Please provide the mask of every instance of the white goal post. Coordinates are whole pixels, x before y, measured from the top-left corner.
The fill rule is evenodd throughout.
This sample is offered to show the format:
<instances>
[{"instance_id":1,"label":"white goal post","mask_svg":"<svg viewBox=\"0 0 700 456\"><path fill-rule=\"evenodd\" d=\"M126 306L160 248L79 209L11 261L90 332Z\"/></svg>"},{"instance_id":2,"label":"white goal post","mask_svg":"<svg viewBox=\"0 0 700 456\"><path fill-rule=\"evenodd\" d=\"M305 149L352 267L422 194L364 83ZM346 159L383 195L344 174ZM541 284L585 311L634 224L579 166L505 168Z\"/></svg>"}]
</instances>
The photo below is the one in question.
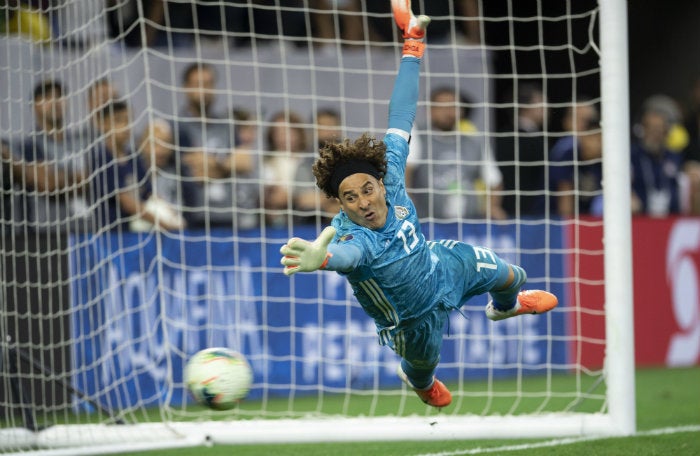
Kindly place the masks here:
<instances>
[{"instance_id":1,"label":"white goal post","mask_svg":"<svg viewBox=\"0 0 700 456\"><path fill-rule=\"evenodd\" d=\"M634 350L632 270L630 199L624 196L629 194L630 170L628 153L604 154L603 178L606 194L623 196L605 199L604 244L615 247L605 255L607 355L606 363L608 383L608 402L613 426L620 435L630 435L636 431L636 417L634 367ZM603 2L601 4L601 60L603 149L608 150L629 151L629 76L627 66L627 11L624 2Z\"/></svg>"},{"instance_id":2,"label":"white goal post","mask_svg":"<svg viewBox=\"0 0 700 456\"><path fill-rule=\"evenodd\" d=\"M151 10L141 2L118 1L106 8L91 0L66 0L39 12L12 6L0 9L0 134L3 172L0 313L0 454L80 455L216 444L439 440L631 435L636 432L631 236L626 1L566 2L549 12L540 1L531 16L521 16L516 0L506 0L502 11L484 1L445 2L445 13L433 17L437 38L429 42L421 71L421 95L414 133L417 160L408 165L436 170L424 188L417 179L410 190L425 197L423 230L427 239L455 239L488 246L528 271L529 286L549 289L559 296L561 305L550 314L490 322L482 315L486 297L476 297L451 316L438 376L452 389L454 404L440 412L426 406L395 377L396 355L378 344L374 325L358 305L343 278L333 273L282 276L278 249L290 236L311 237L328 222L320 193L305 207L296 196L315 187L308 166L324 130L315 124L320 113L338 113L340 135L353 138L367 131L380 137L385 129L388 102L400 56L396 30L383 37L392 15L377 2L329 0L242 2L163 2L165 10ZM244 353L254 370L252 394L233 410L217 413L194 404L183 383L182 368L190 355L210 346L226 346ZM446 163L432 155L434 138L468 136L480 156L447 163L453 169L501 167L502 188L481 174L477 185L461 174L458 191L478 202L480 212L441 213L450 204L453 187L440 187ZM575 169L592 164L602 170L602 185L561 191L550 185L556 167L547 152L563 138L601 134L604 154L585 163L574 157L557 164ZM435 89L454 91L462 118L459 131L438 133L430 128ZM566 132L558 123L576 106L600 107L600 122ZM104 151L120 147L119 131L127 131L123 149L144 156L144 176L132 162L117 172ZM517 112L529 106L550 109L539 133L517 128ZM153 210L151 217L128 212L115 196L124 190ZM495 195L516 201L509 216L501 219L487 203ZM603 216L585 214L578 203L592 196L602 202ZM536 166L545 171L540 182L521 182L518 172ZM574 214L560 215L554 207L561 196L572 196ZM540 158L526 162L524 143L538 137ZM523 102L520 91L534 81L542 100ZM542 198L542 212L528 213L524 207L527 197ZM441 11L427 0L412 0L416 11ZM123 106L128 117L122 127L112 123ZM274 201L280 182L295 188ZM513 189L506 186L508 167L516 170ZM285 128L283 145L274 150L275 135ZM162 166L156 159L164 149L172 153ZM212 103L208 118L193 112ZM513 145L508 159L501 155L503 144ZM476 5L474 17L461 8ZM294 134L306 139L297 149ZM163 230L152 223L175 224Z\"/></svg>"}]
</instances>

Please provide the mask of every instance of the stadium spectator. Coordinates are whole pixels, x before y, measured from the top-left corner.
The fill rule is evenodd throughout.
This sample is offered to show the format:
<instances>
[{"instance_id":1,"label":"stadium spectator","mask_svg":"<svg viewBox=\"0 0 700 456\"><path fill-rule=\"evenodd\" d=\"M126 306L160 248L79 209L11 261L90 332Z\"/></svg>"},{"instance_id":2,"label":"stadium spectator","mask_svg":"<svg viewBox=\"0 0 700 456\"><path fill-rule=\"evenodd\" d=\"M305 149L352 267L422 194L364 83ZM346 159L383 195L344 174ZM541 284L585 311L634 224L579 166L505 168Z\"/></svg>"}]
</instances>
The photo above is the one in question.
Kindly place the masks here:
<instances>
[{"instance_id":1,"label":"stadium spectator","mask_svg":"<svg viewBox=\"0 0 700 456\"><path fill-rule=\"evenodd\" d=\"M120 94L109 78L105 77L97 80L90 84L87 90L86 99L89 119L84 129L83 133L87 141L92 142L98 139L99 125L99 116L102 112L104 107L110 102L120 98Z\"/></svg>"},{"instance_id":2,"label":"stadium spectator","mask_svg":"<svg viewBox=\"0 0 700 456\"><path fill-rule=\"evenodd\" d=\"M655 111L663 112L670 124L669 131L666 138L666 147L673 152L681 152L685 150L689 143L689 135L684 124L680 106L673 98L664 94L655 94L644 100L643 107L643 112L652 107Z\"/></svg>"},{"instance_id":3,"label":"stadium spectator","mask_svg":"<svg viewBox=\"0 0 700 456\"><path fill-rule=\"evenodd\" d=\"M287 216L293 207L293 200L296 170L310 153L308 151L307 136L302 118L298 113L291 111L281 111L274 114L270 119L266 134L266 143L263 161L263 176L265 184L265 196L264 205L268 226L286 226L290 221Z\"/></svg>"},{"instance_id":4,"label":"stadium spectator","mask_svg":"<svg viewBox=\"0 0 700 456\"><path fill-rule=\"evenodd\" d=\"M667 111L654 104L645 103L639 125L635 132L636 139L631 146L632 209L634 214L644 214L656 217L662 217L672 214L679 214L682 210L679 180L682 176L682 155L667 148L667 138L672 124L672 120Z\"/></svg>"},{"instance_id":5,"label":"stadium spectator","mask_svg":"<svg viewBox=\"0 0 700 456\"><path fill-rule=\"evenodd\" d=\"M602 216L602 142L598 109L595 103L587 97L579 97L565 112L562 122L565 135L556 142L549 153L550 164L549 171L550 175L549 180L554 198L552 202L557 214L563 217L589 214Z\"/></svg>"},{"instance_id":6,"label":"stadium spectator","mask_svg":"<svg viewBox=\"0 0 700 456\"><path fill-rule=\"evenodd\" d=\"M194 181L188 166L181 161L180 155L175 148L174 136L171 124L163 119L155 118L146 127L141 136L139 151L143 155L144 161L150 172L150 179L153 193L149 202L166 212L170 212L172 217L177 220L184 226L193 219L196 212L202 210L200 188Z\"/></svg>"},{"instance_id":7,"label":"stadium spectator","mask_svg":"<svg viewBox=\"0 0 700 456\"><path fill-rule=\"evenodd\" d=\"M544 313L557 306L556 296L540 290L520 291L527 278L525 271L518 266L509 264L489 249L451 240L428 242L422 233L416 209L406 191L404 180L406 159L409 152L408 142L416 112L419 90L419 71L425 45L422 41L429 18L415 18L410 12L410 0L392 2L395 16L405 38L402 58L389 105L388 128L383 141L377 141L366 133L354 141L346 140L339 144L329 144L322 149L312 169L318 186L327 195L338 199L342 210L313 242L292 237L280 250L285 275L322 270L336 271L347 279L363 309L375 322L380 344L391 347L401 358L396 374L428 405L439 408L449 406L453 398L450 392L434 375L439 362L444 330L448 325L449 313L460 308L469 297L489 292L493 300L486 306L486 316L492 320L501 320L523 314Z\"/></svg>"},{"instance_id":8,"label":"stadium spectator","mask_svg":"<svg viewBox=\"0 0 700 456\"><path fill-rule=\"evenodd\" d=\"M531 83L523 83L518 86L515 100L517 104L515 119L506 133L496 138L496 158L503 177L503 198L502 205L505 212L511 217L543 216L545 212L545 167L548 156L548 147L543 130L543 125L548 116L545 96L539 86Z\"/></svg>"},{"instance_id":9,"label":"stadium spectator","mask_svg":"<svg viewBox=\"0 0 700 456\"><path fill-rule=\"evenodd\" d=\"M63 84L55 80L46 80L38 83L35 87L33 93L34 130L22 139L20 155L26 173L23 178L26 200L26 221L32 230L40 232L55 232L82 231L90 229L87 208L82 192L83 174L85 170L85 138L78 133L67 129L65 120L67 94Z\"/></svg>"},{"instance_id":10,"label":"stadium spectator","mask_svg":"<svg viewBox=\"0 0 700 456\"><path fill-rule=\"evenodd\" d=\"M258 134L258 123L250 111L243 108L233 108L231 114L235 127L235 141L237 149L250 150L254 150L259 147Z\"/></svg>"},{"instance_id":11,"label":"stadium spectator","mask_svg":"<svg viewBox=\"0 0 700 456\"><path fill-rule=\"evenodd\" d=\"M199 157L191 154L190 159L202 160L196 164L197 169L205 167L205 162L212 167L208 172L219 172L217 164L218 154L227 154L234 145L235 132L231 119L214 111L217 80L217 71L214 66L204 62L196 62L187 66L184 71L182 80L185 103L178 115L178 128L187 138L188 146L201 153Z\"/></svg>"},{"instance_id":12,"label":"stadium spectator","mask_svg":"<svg viewBox=\"0 0 700 456\"><path fill-rule=\"evenodd\" d=\"M485 146L484 138L478 134L463 134L459 129L460 112L459 97L454 87L443 86L435 88L431 91L430 97L429 120L430 128L427 134L420 138L422 156L412 158L411 192L419 214L423 217L430 217L440 221L452 221L466 218L479 219L488 216L495 219L504 219L506 215L501 206L501 174Z\"/></svg>"},{"instance_id":13,"label":"stadium spectator","mask_svg":"<svg viewBox=\"0 0 700 456\"><path fill-rule=\"evenodd\" d=\"M295 223L315 223L328 224L332 218L339 210L339 205L336 199L327 197L320 192L315 183L311 168L318 154L314 152L307 155L297 168L294 179L294 188L293 203L296 216ZM340 112L330 108L318 109L313 119L316 150L320 150L327 143L337 143L343 140Z\"/></svg>"},{"instance_id":14,"label":"stadium spectator","mask_svg":"<svg viewBox=\"0 0 700 456\"><path fill-rule=\"evenodd\" d=\"M186 101L179 114L175 129L179 134L179 144L181 148L183 160L189 167L201 186L204 208L195 224L200 227L211 226L234 227L235 194L231 172L240 171L231 165L238 159L233 156L235 145L235 127L232 119L214 112L214 106L217 78L215 66L201 62L188 65L183 74L183 87Z\"/></svg>"},{"instance_id":15,"label":"stadium spectator","mask_svg":"<svg viewBox=\"0 0 700 456\"><path fill-rule=\"evenodd\" d=\"M95 212L94 216L97 230L111 230L126 231L130 229L131 223L143 218L143 221L167 230L179 230L183 226L167 217L158 217L156 213L150 211L146 204L152 193L152 189L147 168L142 156L132 148L130 117L127 102L116 100L105 105L99 117L100 134L103 139L90 153L90 195Z\"/></svg>"},{"instance_id":16,"label":"stadium spectator","mask_svg":"<svg viewBox=\"0 0 700 456\"><path fill-rule=\"evenodd\" d=\"M228 161L222 163L223 168L233 181L235 201L234 206L237 211L235 222L238 228L246 229L260 226L261 203L260 188L260 166L258 162L260 155L260 142L258 134L258 123L251 113L241 108L232 109L231 115L235 125L235 147L229 157Z\"/></svg>"}]
</instances>

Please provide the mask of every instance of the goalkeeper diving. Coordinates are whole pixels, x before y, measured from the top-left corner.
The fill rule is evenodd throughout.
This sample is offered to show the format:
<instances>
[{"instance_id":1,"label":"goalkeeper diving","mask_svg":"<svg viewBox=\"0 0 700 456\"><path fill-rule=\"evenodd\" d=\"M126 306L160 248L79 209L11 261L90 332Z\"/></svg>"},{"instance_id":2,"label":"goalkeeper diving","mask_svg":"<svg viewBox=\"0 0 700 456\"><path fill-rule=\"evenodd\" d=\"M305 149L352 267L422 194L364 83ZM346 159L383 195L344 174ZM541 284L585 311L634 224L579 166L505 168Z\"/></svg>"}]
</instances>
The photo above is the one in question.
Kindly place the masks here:
<instances>
[{"instance_id":1,"label":"goalkeeper diving","mask_svg":"<svg viewBox=\"0 0 700 456\"><path fill-rule=\"evenodd\" d=\"M375 320L380 344L390 346L402 359L397 370L398 375L425 403L435 407L445 407L451 403L451 392L434 376L440 357L443 333L450 311L457 310L471 297L489 292L491 299L484 310L490 320L500 320L525 314L540 314L552 309L559 303L553 293L537 290L520 291L527 279L526 272L518 266L506 263L489 248L474 246L454 240L427 241L422 233L417 212L405 188L405 170L409 147L408 142L415 117L418 98L420 65L425 48L423 40L430 20L427 16L413 16L410 0L392 0L393 16L404 37L402 57L389 105L388 128L382 142L366 134L354 141L346 140L337 144L328 143L321 149L312 169L318 186L328 197L337 198L342 209L314 242L292 237L280 250L285 275L322 270L334 271L346 277L365 312Z\"/></svg>"}]
</instances>

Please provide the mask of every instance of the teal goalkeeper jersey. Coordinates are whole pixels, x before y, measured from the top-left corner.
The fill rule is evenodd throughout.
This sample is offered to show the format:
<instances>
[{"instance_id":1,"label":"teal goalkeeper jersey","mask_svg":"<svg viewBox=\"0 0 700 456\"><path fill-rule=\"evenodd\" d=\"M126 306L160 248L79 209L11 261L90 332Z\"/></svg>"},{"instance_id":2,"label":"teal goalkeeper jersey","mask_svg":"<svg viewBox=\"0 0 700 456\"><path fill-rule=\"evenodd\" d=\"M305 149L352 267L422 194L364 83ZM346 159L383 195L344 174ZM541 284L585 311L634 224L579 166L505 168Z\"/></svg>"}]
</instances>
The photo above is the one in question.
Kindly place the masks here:
<instances>
[{"instance_id":1,"label":"teal goalkeeper jersey","mask_svg":"<svg viewBox=\"0 0 700 456\"><path fill-rule=\"evenodd\" d=\"M374 230L357 225L342 211L331 221L337 232L328 252L342 255L343 251L352 246L359 252L360 257L352 271L339 273L346 276L354 291L356 297L367 314L374 319L380 334L406 327L442 301L450 294L443 265L432 250L422 233L415 207L408 195L405 186L405 169L409 148L407 141L397 134L388 132L384 139L387 149L387 172L384 178L388 208L387 222L383 228ZM460 303L444 304L452 308Z\"/></svg>"}]
</instances>

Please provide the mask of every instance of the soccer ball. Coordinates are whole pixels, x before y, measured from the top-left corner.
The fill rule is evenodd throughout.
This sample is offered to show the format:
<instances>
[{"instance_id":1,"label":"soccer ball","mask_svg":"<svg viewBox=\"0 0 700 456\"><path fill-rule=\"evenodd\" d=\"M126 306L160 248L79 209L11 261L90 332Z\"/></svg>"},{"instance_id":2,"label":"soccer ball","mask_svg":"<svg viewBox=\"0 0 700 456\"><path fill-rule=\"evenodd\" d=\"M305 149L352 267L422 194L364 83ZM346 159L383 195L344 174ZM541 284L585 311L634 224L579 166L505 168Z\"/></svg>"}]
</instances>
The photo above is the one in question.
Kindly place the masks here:
<instances>
[{"instance_id":1,"label":"soccer ball","mask_svg":"<svg viewBox=\"0 0 700 456\"><path fill-rule=\"evenodd\" d=\"M214 410L226 410L235 407L238 401L247 395L251 387L253 377L251 368L244 356L237 352L226 348L209 348L198 352L190 359L185 367L184 376L185 383L191 394L197 402Z\"/></svg>"}]
</instances>

